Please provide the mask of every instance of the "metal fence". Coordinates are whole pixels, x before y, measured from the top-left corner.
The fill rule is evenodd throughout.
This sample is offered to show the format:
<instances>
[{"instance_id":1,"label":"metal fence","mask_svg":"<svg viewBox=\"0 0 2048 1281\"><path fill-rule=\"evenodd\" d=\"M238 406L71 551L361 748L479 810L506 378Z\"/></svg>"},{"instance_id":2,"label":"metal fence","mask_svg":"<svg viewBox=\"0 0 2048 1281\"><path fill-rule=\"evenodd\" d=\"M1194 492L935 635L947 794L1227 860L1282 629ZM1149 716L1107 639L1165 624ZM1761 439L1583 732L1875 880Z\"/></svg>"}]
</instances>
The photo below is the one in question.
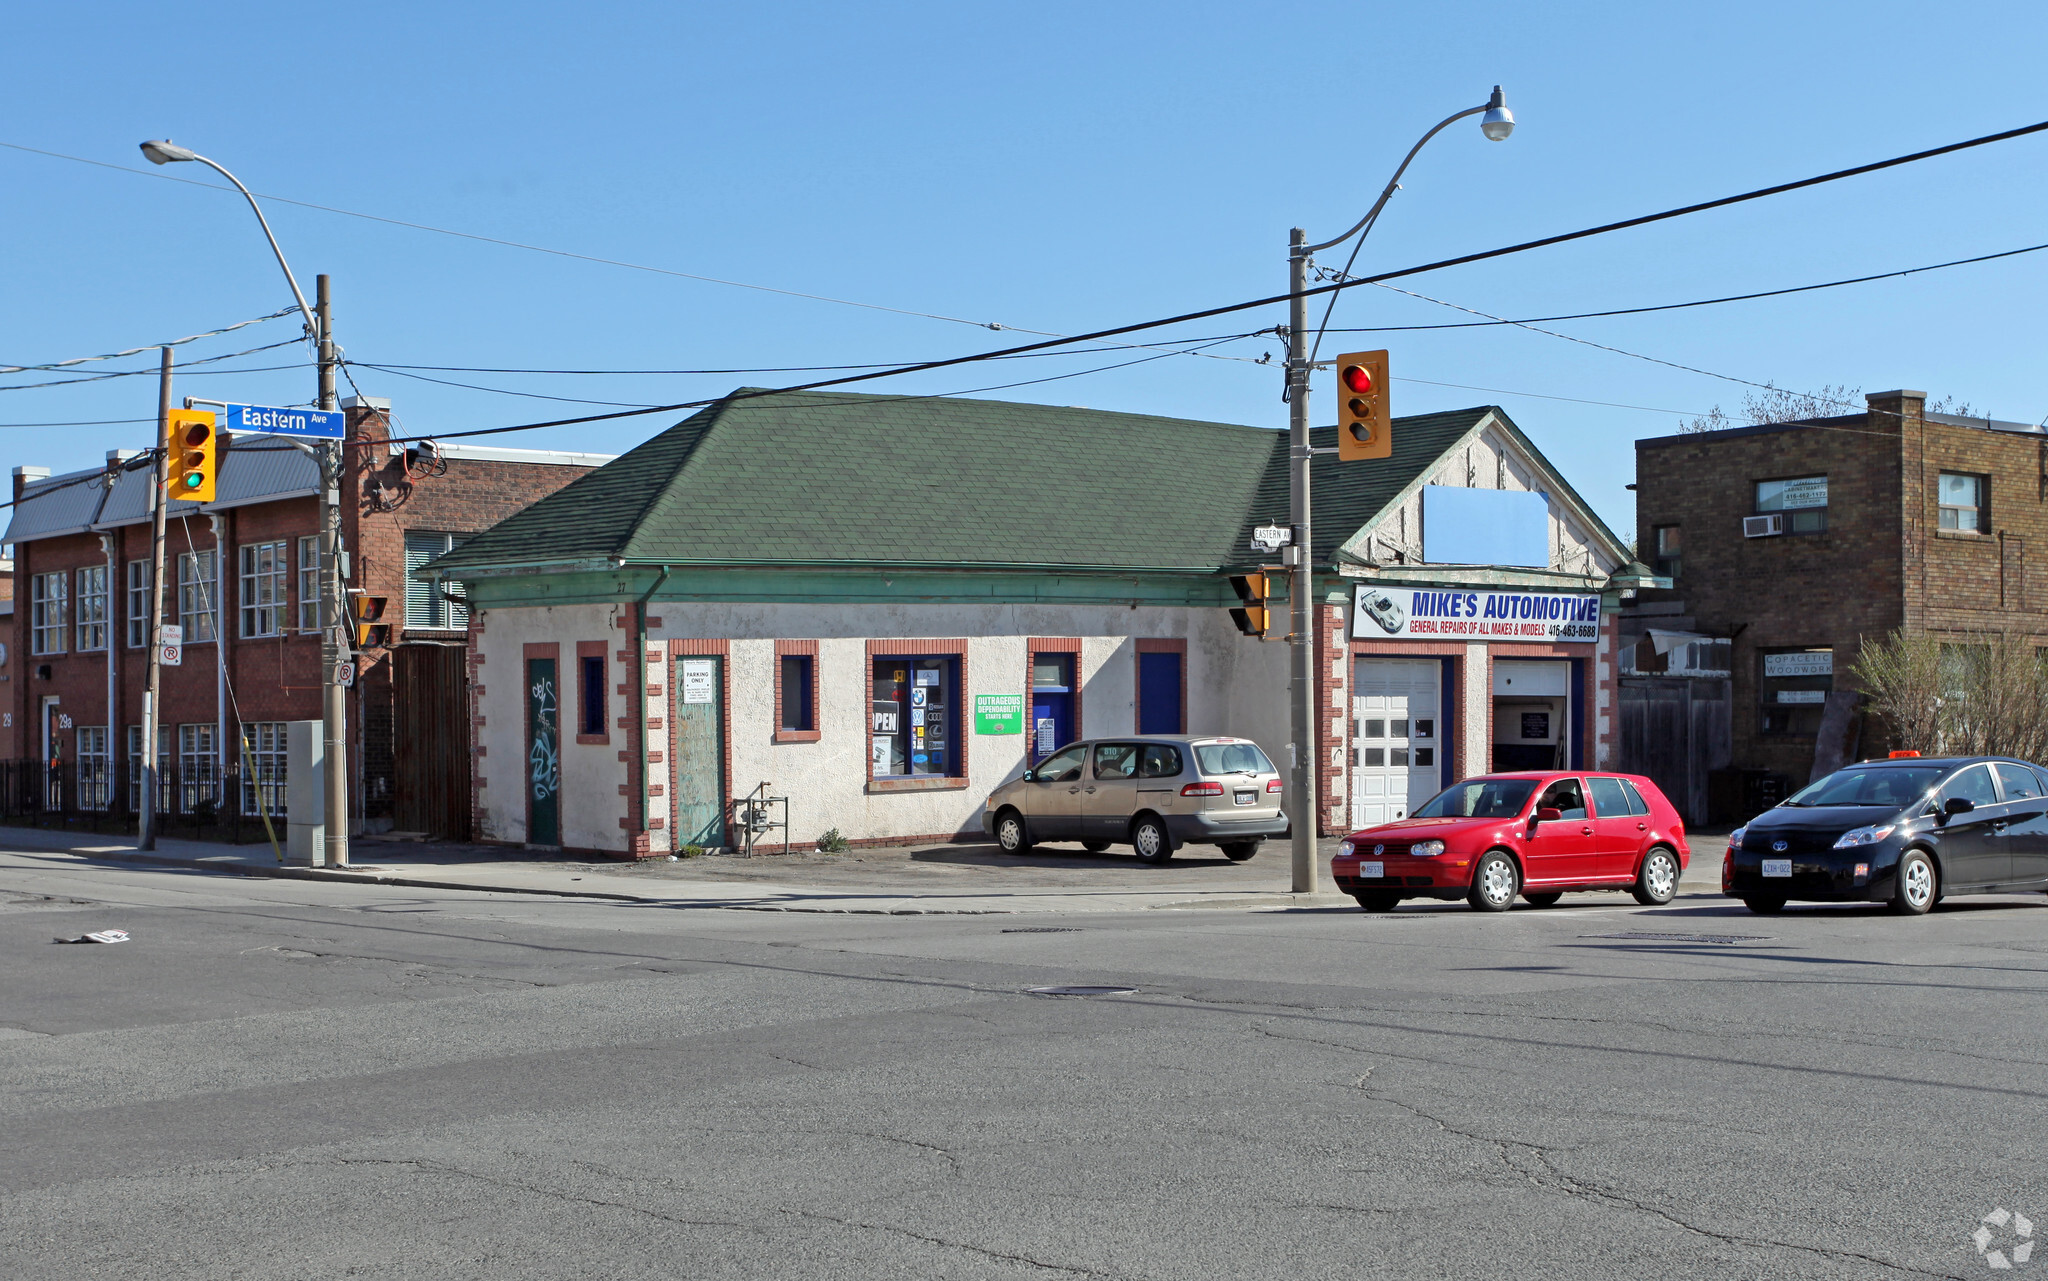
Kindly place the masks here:
<instances>
[{"instance_id":1,"label":"metal fence","mask_svg":"<svg viewBox=\"0 0 2048 1281\"><path fill-rule=\"evenodd\" d=\"M136 830L142 785L125 763L89 758L79 761L0 760L0 823L133 834ZM266 841L263 821L252 809L259 798L272 813L272 823L282 831L284 800L284 781L260 776L246 788L240 767L221 775L212 770L190 778L169 762L158 771L156 809L159 833L235 843Z\"/></svg>"}]
</instances>

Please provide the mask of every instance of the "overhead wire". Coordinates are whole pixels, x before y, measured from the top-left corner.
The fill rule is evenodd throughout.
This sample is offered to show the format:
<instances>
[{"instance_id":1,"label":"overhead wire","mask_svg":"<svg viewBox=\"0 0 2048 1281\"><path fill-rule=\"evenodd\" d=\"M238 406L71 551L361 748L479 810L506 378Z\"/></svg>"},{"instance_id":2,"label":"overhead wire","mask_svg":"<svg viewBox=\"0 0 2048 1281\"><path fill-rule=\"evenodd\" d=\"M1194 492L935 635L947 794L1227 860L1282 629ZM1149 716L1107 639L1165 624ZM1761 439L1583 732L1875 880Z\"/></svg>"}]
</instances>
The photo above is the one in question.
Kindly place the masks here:
<instances>
[{"instance_id":1,"label":"overhead wire","mask_svg":"<svg viewBox=\"0 0 2048 1281\"><path fill-rule=\"evenodd\" d=\"M106 360L123 358L166 347L176 347L296 313L298 309L295 304L269 314L204 332L164 342L148 344L116 352L37 364L15 365L0 365L0 374L54 371L77 365Z\"/></svg>"},{"instance_id":2,"label":"overhead wire","mask_svg":"<svg viewBox=\"0 0 2048 1281\"><path fill-rule=\"evenodd\" d=\"M1386 281L1508 256L1769 197L2048 130L2048 120L2034 124L1772 186L1589 227L1307 289L1297 296L1319 296ZM987 360L1081 342L1090 342L1290 302L1295 293L1274 295L1007 348L799 384L794 386L583 417L443 434L432 439L515 432L703 407L724 400L820 389Z\"/></svg>"},{"instance_id":3,"label":"overhead wire","mask_svg":"<svg viewBox=\"0 0 2048 1281\"><path fill-rule=\"evenodd\" d=\"M140 369L91 374L41 383L0 386L0 392L4 392L74 386L127 377L160 375L158 366ZM303 340L295 337L281 342L187 362L178 368L181 375L200 365L212 364L293 345ZM232 373L267 372L277 369L299 367L298 366L264 367L253 369L196 371L209 374Z\"/></svg>"},{"instance_id":4,"label":"overhead wire","mask_svg":"<svg viewBox=\"0 0 2048 1281\"><path fill-rule=\"evenodd\" d=\"M1769 298L1884 280L2048 250L2048 242L2016 249L1893 271L1792 287L1674 303L1517 319L1497 319L1429 325L1332 328L1327 332L1348 333L1414 332L1511 325L1526 325L1642 314Z\"/></svg>"}]
</instances>

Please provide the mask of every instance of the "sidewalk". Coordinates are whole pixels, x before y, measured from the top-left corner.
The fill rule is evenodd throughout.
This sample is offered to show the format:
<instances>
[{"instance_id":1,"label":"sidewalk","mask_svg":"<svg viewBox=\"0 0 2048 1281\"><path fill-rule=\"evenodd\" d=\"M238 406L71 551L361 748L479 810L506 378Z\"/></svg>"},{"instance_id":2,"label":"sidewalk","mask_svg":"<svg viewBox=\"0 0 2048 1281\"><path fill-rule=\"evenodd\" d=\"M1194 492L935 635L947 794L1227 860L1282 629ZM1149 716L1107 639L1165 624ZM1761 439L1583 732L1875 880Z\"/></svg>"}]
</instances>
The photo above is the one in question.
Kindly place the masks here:
<instances>
[{"instance_id":1,"label":"sidewalk","mask_svg":"<svg viewBox=\"0 0 2048 1281\"><path fill-rule=\"evenodd\" d=\"M1023 858L1005 856L991 844L921 844L828 855L811 852L634 863L565 861L504 847L355 839L350 869L280 866L268 845L237 846L162 837L154 852L139 851L130 837L24 828L0 828L0 850L57 851L88 859L194 868L229 874L609 900L679 908L904 915L1138 911L1161 908L1253 910L1356 909L1351 899L1328 889L1327 866L1338 845L1334 838L1320 842L1325 893L1309 896L1291 894L1287 846L1270 841L1249 863L1233 864L1211 850L1193 848L1163 867L1150 867L1113 852L1099 855L1052 845ZM1717 891L1722 838L1697 839L1681 892Z\"/></svg>"}]
</instances>

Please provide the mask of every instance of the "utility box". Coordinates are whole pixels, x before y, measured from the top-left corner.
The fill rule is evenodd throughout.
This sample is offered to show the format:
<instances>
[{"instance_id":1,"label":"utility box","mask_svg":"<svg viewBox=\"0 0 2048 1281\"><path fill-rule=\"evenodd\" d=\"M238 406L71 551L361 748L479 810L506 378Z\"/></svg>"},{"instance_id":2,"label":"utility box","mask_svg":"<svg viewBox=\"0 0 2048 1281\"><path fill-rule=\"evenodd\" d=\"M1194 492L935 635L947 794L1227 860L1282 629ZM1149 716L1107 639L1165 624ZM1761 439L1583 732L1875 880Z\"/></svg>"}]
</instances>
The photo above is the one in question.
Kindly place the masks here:
<instances>
[{"instance_id":1,"label":"utility box","mask_svg":"<svg viewBox=\"0 0 2048 1281\"><path fill-rule=\"evenodd\" d=\"M286 862L299 866L326 866L324 809L325 799L324 741L322 720L287 722L287 771L286 792L287 820Z\"/></svg>"}]
</instances>

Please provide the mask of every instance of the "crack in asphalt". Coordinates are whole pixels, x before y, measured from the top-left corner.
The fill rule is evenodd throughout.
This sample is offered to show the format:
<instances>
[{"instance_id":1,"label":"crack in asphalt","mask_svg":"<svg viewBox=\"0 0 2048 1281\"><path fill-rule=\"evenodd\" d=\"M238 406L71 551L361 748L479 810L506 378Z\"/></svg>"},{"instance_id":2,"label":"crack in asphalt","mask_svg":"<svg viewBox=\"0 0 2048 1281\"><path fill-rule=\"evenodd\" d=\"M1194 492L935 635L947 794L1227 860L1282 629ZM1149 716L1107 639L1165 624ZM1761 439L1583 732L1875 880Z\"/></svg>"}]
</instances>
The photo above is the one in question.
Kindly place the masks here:
<instances>
[{"instance_id":1,"label":"crack in asphalt","mask_svg":"<svg viewBox=\"0 0 2048 1281\"><path fill-rule=\"evenodd\" d=\"M488 1174L422 1158L357 1158L330 1156L311 1161L284 1163L290 1165L326 1165L407 1168L420 1173L454 1176L510 1190L524 1192L554 1200L622 1210L681 1226L727 1228L770 1236L770 1230L760 1225L728 1220L704 1220L684 1218L630 1203L591 1197ZM613 1175L623 1180L627 1176Z\"/></svg>"},{"instance_id":2,"label":"crack in asphalt","mask_svg":"<svg viewBox=\"0 0 2048 1281\"><path fill-rule=\"evenodd\" d=\"M1584 1181L1561 1171L1550 1159L1550 1150L1544 1145L1525 1140L1505 1139L1464 1129L1435 1114L1384 1091L1367 1090L1363 1077L1351 1086L1369 1098L1407 1112L1438 1127L1443 1132L1493 1150L1503 1167L1538 1187L1585 1201L1631 1210L1651 1217L1682 1231L1732 1245L1798 1251L1833 1260L1873 1264L1902 1274L1952 1279L1959 1274L1929 1271L1869 1254L1717 1230L1689 1222L1668 1209L1632 1195ZM1515 1161L1514 1153L1526 1153L1543 1168L1539 1172Z\"/></svg>"},{"instance_id":3,"label":"crack in asphalt","mask_svg":"<svg viewBox=\"0 0 2048 1281\"><path fill-rule=\"evenodd\" d=\"M967 1244L895 1226L844 1219L814 1211L801 1210L788 1207L778 1207L776 1212L802 1218L828 1222L839 1226L888 1233L981 1256L989 1259L1018 1263L1046 1271L1078 1276L1110 1278L1114 1281L1119 1275L1096 1269L1050 1263L1024 1255L1004 1252Z\"/></svg>"}]
</instances>

